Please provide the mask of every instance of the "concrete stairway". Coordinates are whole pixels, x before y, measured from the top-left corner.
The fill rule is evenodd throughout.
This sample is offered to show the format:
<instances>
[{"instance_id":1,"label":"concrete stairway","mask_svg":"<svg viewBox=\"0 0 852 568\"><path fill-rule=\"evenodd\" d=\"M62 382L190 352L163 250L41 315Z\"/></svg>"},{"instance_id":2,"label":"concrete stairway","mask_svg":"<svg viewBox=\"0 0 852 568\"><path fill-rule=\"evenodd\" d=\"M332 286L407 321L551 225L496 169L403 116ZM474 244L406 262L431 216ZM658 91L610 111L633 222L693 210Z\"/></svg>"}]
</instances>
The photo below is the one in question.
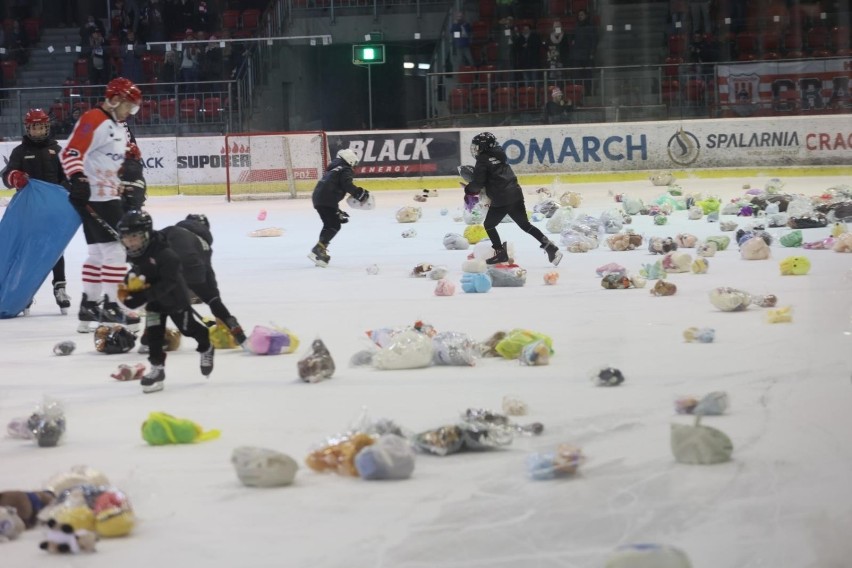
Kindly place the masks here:
<instances>
[{"instance_id":1,"label":"concrete stairway","mask_svg":"<svg viewBox=\"0 0 852 568\"><path fill-rule=\"evenodd\" d=\"M31 49L29 62L19 70L17 87L22 88L33 87L37 88L52 87L60 87L65 80L74 75L74 62L80 55L75 50L80 43L80 37L76 29L72 28L43 29L41 41ZM51 45L54 49L53 54L47 50ZM61 89L57 89L53 92L61 93ZM70 47L70 53L66 51L66 47Z\"/></svg>"}]
</instances>

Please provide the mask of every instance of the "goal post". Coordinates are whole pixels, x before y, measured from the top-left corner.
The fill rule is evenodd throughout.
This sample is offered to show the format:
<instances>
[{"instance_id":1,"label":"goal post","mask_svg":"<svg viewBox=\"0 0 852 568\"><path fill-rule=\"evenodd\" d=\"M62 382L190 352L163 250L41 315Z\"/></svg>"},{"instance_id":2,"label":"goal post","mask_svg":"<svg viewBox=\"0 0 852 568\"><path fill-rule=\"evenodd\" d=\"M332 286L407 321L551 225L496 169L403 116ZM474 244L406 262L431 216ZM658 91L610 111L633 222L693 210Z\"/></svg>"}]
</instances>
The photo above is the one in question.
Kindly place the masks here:
<instances>
[{"instance_id":1,"label":"goal post","mask_svg":"<svg viewBox=\"0 0 852 568\"><path fill-rule=\"evenodd\" d=\"M226 171L226 191L228 201L239 200L290 198L309 196L328 164L328 152L327 137L325 131L297 131L293 132L259 132L226 134L224 144Z\"/></svg>"}]
</instances>

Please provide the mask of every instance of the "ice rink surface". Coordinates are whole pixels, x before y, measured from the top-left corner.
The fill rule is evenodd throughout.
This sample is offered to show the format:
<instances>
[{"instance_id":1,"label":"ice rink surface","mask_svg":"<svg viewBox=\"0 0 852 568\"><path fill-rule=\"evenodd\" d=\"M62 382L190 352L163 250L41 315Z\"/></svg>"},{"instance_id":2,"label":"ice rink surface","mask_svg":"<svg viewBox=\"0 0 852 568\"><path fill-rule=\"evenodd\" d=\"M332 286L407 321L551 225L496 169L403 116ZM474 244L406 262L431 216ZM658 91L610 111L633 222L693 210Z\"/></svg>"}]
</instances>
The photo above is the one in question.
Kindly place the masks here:
<instances>
[{"instance_id":1,"label":"ice rink surface","mask_svg":"<svg viewBox=\"0 0 852 568\"><path fill-rule=\"evenodd\" d=\"M41 449L33 442L0 437L0 490L35 490L52 475L79 463L98 468L130 496L139 522L128 538L101 541L96 555L51 561L37 548L43 532L39 528L0 546L0 567L23 568L48 565L137 568L154 566L364 568L488 567L499 568L601 567L611 550L625 543L656 542L677 546L688 553L695 568L842 568L852 564L852 389L851 374L852 255L820 250L784 249L775 241L769 261L742 261L735 244L711 259L708 274L671 274L679 290L673 297L654 297L645 289L603 290L594 268L615 261L633 272L657 258L646 251L612 252L604 245L588 254L564 254L557 286L544 286L543 275L552 269L536 242L511 223L498 228L528 273L527 286L437 298L432 280L408 277L421 261L446 266L457 283L466 252L444 250L441 238L466 226L452 219L462 201L461 190L448 188L422 205L411 200L415 192L377 192L375 211L355 211L330 248L331 266L321 270L306 258L321 225L308 199L228 203L221 197L153 197L148 204L157 229L176 222L189 213L207 213L214 233L214 261L224 301L247 329L270 322L291 329L303 342L296 354L268 357L219 350L211 378L201 377L192 339L167 358L165 391L145 396L137 383L120 383L109 377L120 363L146 362L139 354L105 355L96 352L90 336L75 333L85 243L79 231L66 252L72 315L59 316L48 285L39 290L31 316L0 321L0 423L29 414L46 394L65 404L68 430L59 448ZM229 460L234 447L251 444L283 451L300 461L328 436L344 431L364 410L417 432L455 422L467 407L497 410L504 395L515 394L530 405L528 420L545 423L543 436L518 439L504 451L418 457L414 477L403 482L370 482L300 469L293 487L253 490L240 485ZM529 367L504 359L481 359L476 366L393 371L348 367L350 357L365 346L366 330L410 325L420 318L440 331L458 331L482 341L496 331L523 327L551 335L555 351L549 366ZM725 390L732 400L728 415L704 419L730 436L735 447L732 462L711 467L676 464L669 446L670 423L692 423L672 410L675 397ZM150 411L164 411L222 431L221 439L188 446L148 447L139 430ZM707 293L718 285L778 295L780 306L793 306L794 323L769 325L761 308L726 314L711 306ZM531 481L523 463L530 452L551 450L564 441L581 446L588 459L578 476L567 480ZM625 193L652 202L663 190L643 181L560 185L584 195L579 213L597 214L616 205L610 193ZM299 381L296 363L317 336L326 343L339 369L331 380L312 385ZM690 232L701 238L722 233L717 222L690 221L682 210L661 227L646 216L634 216L633 228L648 237ZM762 188L767 178L679 179L685 192L707 192L727 199L743 194L743 183ZM814 195L849 178L787 178L785 191ZM588 376L602 364L620 367L627 379L619 388L597 388ZM795 253L807 256L813 265L808 276L780 276L778 261ZM681 333L690 326L716 328L715 344L685 343ZM405 204L424 208L416 224L397 224L394 213ZM53 344L70 338L78 348L69 358L52 355ZM285 229L279 238L249 238L251 230L273 226ZM804 230L806 243L828 236L828 229ZM417 230L416 238L401 238L407 228Z\"/></svg>"}]
</instances>

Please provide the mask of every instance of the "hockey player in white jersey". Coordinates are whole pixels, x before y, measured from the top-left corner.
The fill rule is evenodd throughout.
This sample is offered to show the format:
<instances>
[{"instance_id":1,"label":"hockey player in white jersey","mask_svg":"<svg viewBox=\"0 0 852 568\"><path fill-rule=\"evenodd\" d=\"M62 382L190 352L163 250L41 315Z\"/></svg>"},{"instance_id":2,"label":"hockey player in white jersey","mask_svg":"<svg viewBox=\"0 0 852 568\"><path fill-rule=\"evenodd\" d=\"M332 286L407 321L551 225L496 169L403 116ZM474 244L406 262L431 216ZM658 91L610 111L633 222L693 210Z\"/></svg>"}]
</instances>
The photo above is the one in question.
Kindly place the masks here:
<instances>
[{"instance_id":1,"label":"hockey player in white jersey","mask_svg":"<svg viewBox=\"0 0 852 568\"><path fill-rule=\"evenodd\" d=\"M107 84L104 102L83 114L75 126L61 156L62 165L70 183L69 199L80 213L88 249L88 256L83 265L83 295L78 317L80 323L77 331L85 333L90 330L90 323L99 321L132 324L138 324L138 317L126 315L116 301L119 284L123 282L126 270L124 249L104 223L110 227L116 227L123 214L119 174L129 142L127 130L122 122L138 111L142 97L140 89L129 79L118 77Z\"/></svg>"}]
</instances>

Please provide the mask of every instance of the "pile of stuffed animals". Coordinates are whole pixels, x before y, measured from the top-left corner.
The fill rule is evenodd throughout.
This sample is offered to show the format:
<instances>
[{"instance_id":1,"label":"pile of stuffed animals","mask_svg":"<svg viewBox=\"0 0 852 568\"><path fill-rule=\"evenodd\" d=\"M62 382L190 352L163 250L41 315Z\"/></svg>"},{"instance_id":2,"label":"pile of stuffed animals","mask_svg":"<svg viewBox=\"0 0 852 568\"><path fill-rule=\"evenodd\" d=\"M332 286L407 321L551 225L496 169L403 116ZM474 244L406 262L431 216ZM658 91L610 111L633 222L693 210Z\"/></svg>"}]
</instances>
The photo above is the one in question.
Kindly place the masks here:
<instances>
[{"instance_id":1,"label":"pile of stuffed animals","mask_svg":"<svg viewBox=\"0 0 852 568\"><path fill-rule=\"evenodd\" d=\"M16 539L27 529L43 524L46 530L44 538L38 546L46 552L60 554L75 554L83 552L94 552L99 538L119 537L129 535L135 524L135 516L127 496L98 471L85 466L75 466L68 471L55 475L40 491L0 491L0 543Z\"/></svg>"}]
</instances>

